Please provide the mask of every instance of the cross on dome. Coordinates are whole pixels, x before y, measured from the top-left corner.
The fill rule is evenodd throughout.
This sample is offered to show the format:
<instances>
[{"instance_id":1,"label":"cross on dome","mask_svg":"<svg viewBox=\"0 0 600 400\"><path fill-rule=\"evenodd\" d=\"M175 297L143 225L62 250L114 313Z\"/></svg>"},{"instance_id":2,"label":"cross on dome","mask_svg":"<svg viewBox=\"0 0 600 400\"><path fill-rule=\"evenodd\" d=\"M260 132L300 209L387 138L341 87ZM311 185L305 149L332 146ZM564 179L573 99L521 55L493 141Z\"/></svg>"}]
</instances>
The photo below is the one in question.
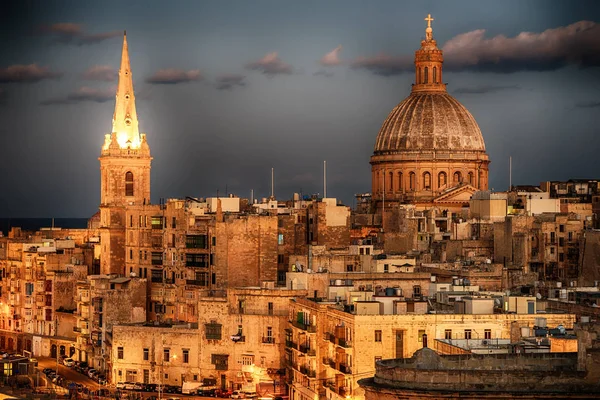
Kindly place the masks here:
<instances>
[{"instance_id":1,"label":"cross on dome","mask_svg":"<svg viewBox=\"0 0 600 400\"><path fill-rule=\"evenodd\" d=\"M427 14L429 15L423 20L427 21L428 25L428 26L426 27L431 28L431 21L435 20L433 19L435 18L431 18L431 14Z\"/></svg>"}]
</instances>

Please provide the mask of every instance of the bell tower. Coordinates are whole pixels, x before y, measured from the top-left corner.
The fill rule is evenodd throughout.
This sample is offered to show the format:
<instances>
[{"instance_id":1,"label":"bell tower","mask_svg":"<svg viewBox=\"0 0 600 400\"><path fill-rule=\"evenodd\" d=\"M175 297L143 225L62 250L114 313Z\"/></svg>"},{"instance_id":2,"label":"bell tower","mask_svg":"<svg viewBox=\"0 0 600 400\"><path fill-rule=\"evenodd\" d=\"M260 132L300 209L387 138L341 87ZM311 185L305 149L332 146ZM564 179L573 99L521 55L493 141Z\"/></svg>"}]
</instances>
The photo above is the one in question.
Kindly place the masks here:
<instances>
[{"instance_id":1,"label":"bell tower","mask_svg":"<svg viewBox=\"0 0 600 400\"><path fill-rule=\"evenodd\" d=\"M101 274L121 273L124 271L125 257L125 214L127 207L144 205L150 203L150 178L151 160L150 149L146 139L146 135L139 132L132 76L128 51L127 37L125 32L124 37L112 125L112 133L106 134L99 159L100 163L101 181L100 221L101 235Z\"/></svg>"},{"instance_id":2,"label":"bell tower","mask_svg":"<svg viewBox=\"0 0 600 400\"><path fill-rule=\"evenodd\" d=\"M412 92L446 92L446 84L442 83L443 52L437 47L437 43L433 36L431 24L432 19L430 13L426 19L427 23L426 34L425 40L421 40L421 48L415 52L415 83L412 87Z\"/></svg>"}]
</instances>

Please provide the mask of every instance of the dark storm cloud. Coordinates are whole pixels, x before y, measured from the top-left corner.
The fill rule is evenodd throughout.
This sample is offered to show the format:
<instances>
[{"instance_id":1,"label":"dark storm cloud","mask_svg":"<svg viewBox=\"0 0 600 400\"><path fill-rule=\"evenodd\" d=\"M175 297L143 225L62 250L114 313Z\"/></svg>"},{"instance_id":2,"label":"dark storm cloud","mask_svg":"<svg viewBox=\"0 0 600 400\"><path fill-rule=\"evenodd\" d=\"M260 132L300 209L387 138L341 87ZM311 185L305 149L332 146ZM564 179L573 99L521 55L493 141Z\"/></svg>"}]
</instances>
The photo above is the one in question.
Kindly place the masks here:
<instances>
[{"instance_id":1,"label":"dark storm cloud","mask_svg":"<svg viewBox=\"0 0 600 400\"><path fill-rule=\"evenodd\" d=\"M228 90L232 89L237 86L242 87L246 85L245 78L245 76L236 74L227 74L216 77L216 88L219 90Z\"/></svg>"},{"instance_id":2,"label":"dark storm cloud","mask_svg":"<svg viewBox=\"0 0 600 400\"><path fill-rule=\"evenodd\" d=\"M56 41L60 43L81 45L98 43L111 38L121 36L123 33L119 31L115 31L92 34L87 34L85 33L81 24L73 23L57 23L50 25L43 25L40 29L41 33L53 36Z\"/></svg>"},{"instance_id":3,"label":"dark storm cloud","mask_svg":"<svg viewBox=\"0 0 600 400\"><path fill-rule=\"evenodd\" d=\"M570 65L585 67L600 66L600 24L589 21L580 21L569 25L547 30L540 33L523 32L512 38L501 35L485 39L485 29L476 30L458 35L449 40L443 47L445 61L444 68L448 71L467 71L510 73L521 71L551 71ZM384 54L371 57L360 57L351 63L351 68L367 70L377 75L390 76L414 71L413 58L406 56L392 56Z\"/></svg>"},{"instance_id":4,"label":"dark storm cloud","mask_svg":"<svg viewBox=\"0 0 600 400\"><path fill-rule=\"evenodd\" d=\"M62 73L52 71L47 67L42 67L35 64L30 64L28 65L14 65L1 69L0 70L0 83L31 83L38 82L45 79L55 79L61 77Z\"/></svg>"},{"instance_id":5,"label":"dark storm cloud","mask_svg":"<svg viewBox=\"0 0 600 400\"><path fill-rule=\"evenodd\" d=\"M579 102L575 104L575 107L580 108L599 108L600 106L600 101L590 101L586 102Z\"/></svg>"},{"instance_id":6,"label":"dark storm cloud","mask_svg":"<svg viewBox=\"0 0 600 400\"><path fill-rule=\"evenodd\" d=\"M498 85L480 85L482 86L466 87L458 88L452 92L454 93L461 94L481 94L492 93L505 90L518 90L522 88L518 85L506 85L502 86Z\"/></svg>"},{"instance_id":7,"label":"dark storm cloud","mask_svg":"<svg viewBox=\"0 0 600 400\"><path fill-rule=\"evenodd\" d=\"M399 56L397 57L384 54L380 54L372 57L359 57L350 64L352 69L364 69L376 75L385 76L391 76L400 74L406 72L410 72L414 71L413 58L406 56Z\"/></svg>"},{"instance_id":8,"label":"dark storm cloud","mask_svg":"<svg viewBox=\"0 0 600 400\"><path fill-rule=\"evenodd\" d=\"M490 38L485 38L485 30L481 29L459 35L449 40L443 47L447 61L445 65L448 70L473 70L478 71L508 73L526 70L535 71L544 71L555 70L568 65L574 65L582 67L600 66L600 25L591 21L580 21L570 25L546 30L540 33L523 32L512 38L501 35Z\"/></svg>"},{"instance_id":9,"label":"dark storm cloud","mask_svg":"<svg viewBox=\"0 0 600 400\"><path fill-rule=\"evenodd\" d=\"M252 70L256 70L260 71L264 74L270 76L281 74L288 74L288 75L293 73L293 68L291 65L284 62L280 59L277 52L273 52L266 55L261 59L257 61L246 64L246 68Z\"/></svg>"},{"instance_id":10,"label":"dark storm cloud","mask_svg":"<svg viewBox=\"0 0 600 400\"><path fill-rule=\"evenodd\" d=\"M87 87L79 87L76 91L70 93L64 97L59 97L46 100L39 103L42 105L50 105L73 104L90 101L89 102L103 103L110 100L113 100L115 95L115 88L105 89L99 89Z\"/></svg>"},{"instance_id":11,"label":"dark storm cloud","mask_svg":"<svg viewBox=\"0 0 600 400\"><path fill-rule=\"evenodd\" d=\"M191 70L187 71L180 69L168 68L170 69L162 69L158 71L154 74L146 79L146 82L153 84L175 84L199 81L203 79L202 75L199 70Z\"/></svg>"},{"instance_id":12,"label":"dark storm cloud","mask_svg":"<svg viewBox=\"0 0 600 400\"><path fill-rule=\"evenodd\" d=\"M334 77L334 72L323 69L321 69L313 73L313 76Z\"/></svg>"},{"instance_id":13,"label":"dark storm cloud","mask_svg":"<svg viewBox=\"0 0 600 400\"><path fill-rule=\"evenodd\" d=\"M103 81L112 82L116 80L117 76L117 71L113 67L104 65L97 65L89 68L82 74L82 78L86 80L97 81Z\"/></svg>"}]
</instances>

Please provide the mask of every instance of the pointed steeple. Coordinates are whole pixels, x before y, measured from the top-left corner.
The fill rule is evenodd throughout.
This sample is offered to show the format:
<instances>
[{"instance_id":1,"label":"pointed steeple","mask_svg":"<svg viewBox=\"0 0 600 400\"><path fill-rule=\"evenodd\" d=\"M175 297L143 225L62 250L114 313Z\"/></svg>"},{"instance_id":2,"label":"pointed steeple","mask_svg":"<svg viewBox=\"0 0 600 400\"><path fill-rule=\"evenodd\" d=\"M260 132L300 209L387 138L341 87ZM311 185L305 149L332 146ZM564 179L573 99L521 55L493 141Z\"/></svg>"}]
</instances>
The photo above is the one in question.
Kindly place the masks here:
<instances>
[{"instance_id":1,"label":"pointed steeple","mask_svg":"<svg viewBox=\"0 0 600 400\"><path fill-rule=\"evenodd\" d=\"M141 143L141 139L138 126L138 122L135 103L135 98L131 71L126 32L124 32L124 36L121 61L119 73L118 85L116 95L115 109L113 117L113 123L112 132L116 134L118 144L120 148L128 148L136 149L140 148Z\"/></svg>"},{"instance_id":2,"label":"pointed steeple","mask_svg":"<svg viewBox=\"0 0 600 400\"><path fill-rule=\"evenodd\" d=\"M425 40L421 40L421 48L415 52L415 83L412 88L412 92L431 91L446 91L446 86L442 81L443 52L437 47L437 43L433 36L431 22L434 20L429 13L425 20L427 24Z\"/></svg>"}]
</instances>

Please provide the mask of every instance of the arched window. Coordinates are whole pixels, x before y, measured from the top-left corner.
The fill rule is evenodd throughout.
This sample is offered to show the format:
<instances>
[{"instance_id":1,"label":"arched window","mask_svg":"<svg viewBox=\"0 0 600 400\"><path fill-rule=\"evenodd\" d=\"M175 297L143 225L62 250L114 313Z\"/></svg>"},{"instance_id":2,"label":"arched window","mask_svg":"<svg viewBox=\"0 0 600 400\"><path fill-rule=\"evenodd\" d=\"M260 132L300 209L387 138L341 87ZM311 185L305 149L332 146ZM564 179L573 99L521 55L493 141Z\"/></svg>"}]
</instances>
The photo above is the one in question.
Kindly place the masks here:
<instances>
[{"instance_id":1,"label":"arched window","mask_svg":"<svg viewBox=\"0 0 600 400\"><path fill-rule=\"evenodd\" d=\"M425 172L423 175L423 185L424 189L429 190L431 189L431 175L429 172Z\"/></svg>"},{"instance_id":2,"label":"arched window","mask_svg":"<svg viewBox=\"0 0 600 400\"><path fill-rule=\"evenodd\" d=\"M400 172L398 174L398 190L401 191L403 190L403 174L404 173Z\"/></svg>"},{"instance_id":3,"label":"arched window","mask_svg":"<svg viewBox=\"0 0 600 400\"><path fill-rule=\"evenodd\" d=\"M440 172L438 175L438 187L440 187L440 188L446 185L447 183L447 176L445 172Z\"/></svg>"},{"instance_id":4,"label":"arched window","mask_svg":"<svg viewBox=\"0 0 600 400\"><path fill-rule=\"evenodd\" d=\"M462 180L461 173L458 171L456 171L453 176L453 182L456 183L460 183Z\"/></svg>"},{"instance_id":5,"label":"arched window","mask_svg":"<svg viewBox=\"0 0 600 400\"><path fill-rule=\"evenodd\" d=\"M474 176L473 172L469 172L468 175L468 183L472 185L474 184Z\"/></svg>"},{"instance_id":6,"label":"arched window","mask_svg":"<svg viewBox=\"0 0 600 400\"><path fill-rule=\"evenodd\" d=\"M437 67L434 66L433 69L433 83L437 83Z\"/></svg>"},{"instance_id":7,"label":"arched window","mask_svg":"<svg viewBox=\"0 0 600 400\"><path fill-rule=\"evenodd\" d=\"M133 173L131 172L127 172L125 176L125 195L128 196L133 196L134 194L134 180Z\"/></svg>"},{"instance_id":8,"label":"arched window","mask_svg":"<svg viewBox=\"0 0 600 400\"><path fill-rule=\"evenodd\" d=\"M415 177L416 179L416 175L414 172L410 172L409 177L409 189L413 191L415 190L416 186Z\"/></svg>"},{"instance_id":9,"label":"arched window","mask_svg":"<svg viewBox=\"0 0 600 400\"><path fill-rule=\"evenodd\" d=\"M419 73L419 76L418 83L423 83L423 76L422 72L423 72L422 68L420 68L418 69Z\"/></svg>"},{"instance_id":10,"label":"arched window","mask_svg":"<svg viewBox=\"0 0 600 400\"><path fill-rule=\"evenodd\" d=\"M427 84L428 82L428 67L425 67L424 76L424 83Z\"/></svg>"},{"instance_id":11,"label":"arched window","mask_svg":"<svg viewBox=\"0 0 600 400\"><path fill-rule=\"evenodd\" d=\"M393 172L390 172L389 175L389 191L392 192L394 191L394 183Z\"/></svg>"}]
</instances>

